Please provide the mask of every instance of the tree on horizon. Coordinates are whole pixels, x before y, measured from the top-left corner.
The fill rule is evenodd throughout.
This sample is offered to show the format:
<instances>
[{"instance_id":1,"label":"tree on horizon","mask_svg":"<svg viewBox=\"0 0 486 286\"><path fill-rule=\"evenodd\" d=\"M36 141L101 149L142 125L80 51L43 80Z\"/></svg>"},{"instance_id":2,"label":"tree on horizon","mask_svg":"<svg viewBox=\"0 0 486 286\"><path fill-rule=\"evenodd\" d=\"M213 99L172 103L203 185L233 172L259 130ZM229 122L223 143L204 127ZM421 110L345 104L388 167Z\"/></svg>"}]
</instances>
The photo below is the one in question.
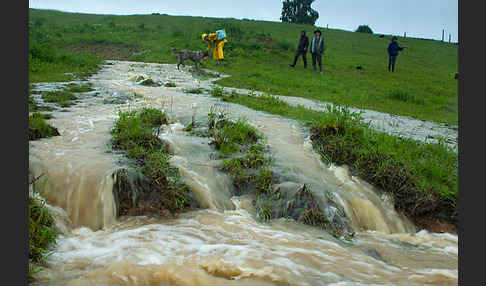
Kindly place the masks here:
<instances>
[{"instance_id":1,"label":"tree on horizon","mask_svg":"<svg viewBox=\"0 0 486 286\"><path fill-rule=\"evenodd\" d=\"M279 19L283 22L293 23L300 24L307 24L314 25L320 14L315 10L311 8L311 4L316 0L285 0L281 3L283 4L281 18Z\"/></svg>"}]
</instances>

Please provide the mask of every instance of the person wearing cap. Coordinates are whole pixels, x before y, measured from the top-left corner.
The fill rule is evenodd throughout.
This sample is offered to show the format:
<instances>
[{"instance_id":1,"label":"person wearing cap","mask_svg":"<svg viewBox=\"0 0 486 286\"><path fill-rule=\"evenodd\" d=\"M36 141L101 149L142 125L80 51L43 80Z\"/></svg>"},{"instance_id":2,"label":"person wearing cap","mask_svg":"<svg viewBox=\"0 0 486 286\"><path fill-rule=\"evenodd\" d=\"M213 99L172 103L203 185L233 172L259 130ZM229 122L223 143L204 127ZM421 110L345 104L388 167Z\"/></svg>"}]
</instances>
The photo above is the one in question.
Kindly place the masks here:
<instances>
[{"instance_id":1,"label":"person wearing cap","mask_svg":"<svg viewBox=\"0 0 486 286\"><path fill-rule=\"evenodd\" d=\"M218 63L222 63L224 60L223 47L226 42L227 42L226 38L224 38L220 40L218 40L218 33L212 33L206 34L206 33L201 35L203 40L208 41L208 51L210 51L212 46L214 45L213 54L213 59Z\"/></svg>"},{"instance_id":2,"label":"person wearing cap","mask_svg":"<svg viewBox=\"0 0 486 286\"><path fill-rule=\"evenodd\" d=\"M301 32L301 36L299 40L298 46L294 59L293 64L290 64L291 67L295 67L297 61L299 56L302 55L304 66L304 70L307 66L306 55L309 43L309 40L307 36L306 37L306 33L304 30Z\"/></svg>"},{"instance_id":3,"label":"person wearing cap","mask_svg":"<svg viewBox=\"0 0 486 286\"><path fill-rule=\"evenodd\" d=\"M388 71L394 72L395 65L396 61L396 57L398 56L398 52L404 49L406 47L399 46L397 42L397 38L395 35L392 39L391 43L389 45L387 51L388 49L389 58Z\"/></svg>"},{"instance_id":4,"label":"person wearing cap","mask_svg":"<svg viewBox=\"0 0 486 286\"><path fill-rule=\"evenodd\" d=\"M316 71L316 61L318 62L319 66L319 70L322 75L322 54L324 53L325 49L325 44L320 30L315 30L314 32L314 36L312 39L310 46L310 51L312 56L312 60L313 70Z\"/></svg>"}]
</instances>

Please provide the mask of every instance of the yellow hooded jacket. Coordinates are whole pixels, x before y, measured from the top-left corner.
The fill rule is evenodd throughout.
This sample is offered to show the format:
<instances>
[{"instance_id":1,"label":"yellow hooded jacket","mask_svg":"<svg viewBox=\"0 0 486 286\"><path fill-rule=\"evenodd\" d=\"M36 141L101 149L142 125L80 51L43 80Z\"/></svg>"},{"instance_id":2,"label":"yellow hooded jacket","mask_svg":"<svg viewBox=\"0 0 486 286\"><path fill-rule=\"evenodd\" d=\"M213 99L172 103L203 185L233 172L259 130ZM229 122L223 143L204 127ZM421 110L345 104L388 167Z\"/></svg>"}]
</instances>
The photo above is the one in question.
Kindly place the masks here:
<instances>
[{"instance_id":1,"label":"yellow hooded jacket","mask_svg":"<svg viewBox=\"0 0 486 286\"><path fill-rule=\"evenodd\" d=\"M213 43L215 47L213 51L213 59L215 60L224 59L223 51L223 47L224 45L227 41L226 39L218 40L217 41L218 35L217 33L210 33L208 34L203 34L201 39L205 39L207 35L208 37L208 51L210 51Z\"/></svg>"}]
</instances>

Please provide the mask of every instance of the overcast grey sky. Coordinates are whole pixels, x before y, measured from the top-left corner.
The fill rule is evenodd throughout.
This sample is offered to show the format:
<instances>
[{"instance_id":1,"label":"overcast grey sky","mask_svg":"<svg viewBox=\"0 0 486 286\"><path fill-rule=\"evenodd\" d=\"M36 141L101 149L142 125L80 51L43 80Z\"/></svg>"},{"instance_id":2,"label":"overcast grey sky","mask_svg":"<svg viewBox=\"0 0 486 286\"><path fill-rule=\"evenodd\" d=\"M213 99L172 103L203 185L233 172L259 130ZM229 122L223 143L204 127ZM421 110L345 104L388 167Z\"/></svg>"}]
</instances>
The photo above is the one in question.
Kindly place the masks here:
<instances>
[{"instance_id":1,"label":"overcast grey sky","mask_svg":"<svg viewBox=\"0 0 486 286\"><path fill-rule=\"evenodd\" d=\"M450 33L453 43L458 41L458 0L369 0L365 1L355 0L316 0L311 7L319 12L319 17L315 25L319 26L353 31L360 25L365 24L370 26L376 34L387 34L402 35L406 32L407 36L440 40L442 36L442 30L445 29L445 40L448 41ZM79 1L64 0L29 0L29 8L54 9L69 12L124 15L133 14L144 14L159 13L163 14L214 17L231 17L239 19L245 18L258 20L279 21L282 5L282 0L245 0L241 1L219 0L86 0Z\"/></svg>"}]
</instances>

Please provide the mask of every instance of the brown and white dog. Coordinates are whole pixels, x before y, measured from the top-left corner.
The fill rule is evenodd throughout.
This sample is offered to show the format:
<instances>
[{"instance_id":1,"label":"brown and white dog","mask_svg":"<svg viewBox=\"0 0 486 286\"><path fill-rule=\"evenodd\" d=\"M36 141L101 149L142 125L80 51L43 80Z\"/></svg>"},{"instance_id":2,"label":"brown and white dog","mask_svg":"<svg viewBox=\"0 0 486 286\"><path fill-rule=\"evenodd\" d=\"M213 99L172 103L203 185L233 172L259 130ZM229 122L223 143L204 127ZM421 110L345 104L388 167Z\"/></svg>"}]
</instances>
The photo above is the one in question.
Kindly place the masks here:
<instances>
[{"instance_id":1,"label":"brown and white dog","mask_svg":"<svg viewBox=\"0 0 486 286\"><path fill-rule=\"evenodd\" d=\"M179 61L177 65L178 71L179 69L180 64L181 65L185 67L184 60L188 59L192 60L195 64L196 71L198 68L198 64L202 66L202 60L210 55L208 50L201 51L203 50L196 51L188 50L177 50L173 47L172 51L177 57Z\"/></svg>"}]
</instances>

